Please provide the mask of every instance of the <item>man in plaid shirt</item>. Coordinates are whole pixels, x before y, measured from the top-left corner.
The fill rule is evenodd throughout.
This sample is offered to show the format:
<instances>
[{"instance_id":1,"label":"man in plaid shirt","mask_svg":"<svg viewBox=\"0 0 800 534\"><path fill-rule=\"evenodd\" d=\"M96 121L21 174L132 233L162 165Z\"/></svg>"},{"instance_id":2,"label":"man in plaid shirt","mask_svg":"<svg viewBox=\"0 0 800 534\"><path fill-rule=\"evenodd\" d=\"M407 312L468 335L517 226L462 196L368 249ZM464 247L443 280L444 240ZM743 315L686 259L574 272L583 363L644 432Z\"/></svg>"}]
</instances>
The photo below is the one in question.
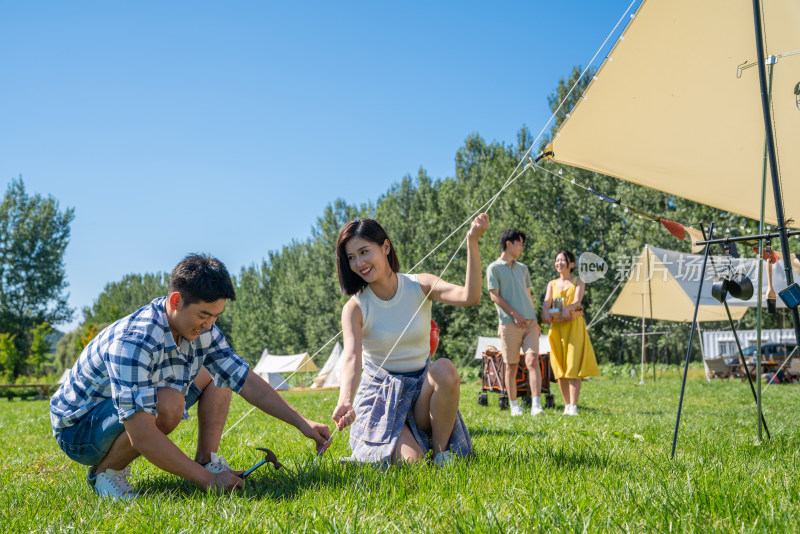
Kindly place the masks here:
<instances>
[{"instance_id":1,"label":"man in plaid shirt","mask_svg":"<svg viewBox=\"0 0 800 534\"><path fill-rule=\"evenodd\" d=\"M58 444L72 460L90 466L88 480L98 494L116 499L132 498L137 495L128 482L131 461L141 455L160 468L206 488L239 489L245 483L217 453L233 390L264 412L292 425L322 448L331 434L326 425L306 419L294 409L263 379L249 370L249 365L231 349L215 322L224 309L227 300L236 300L228 269L218 260L210 256L191 254L180 262L172 272L167 297L159 298L106 328L87 345L67 378L51 400L51 423ZM167 437L187 415L186 410L196 402L198 406L198 443L194 462Z\"/></svg>"}]
</instances>

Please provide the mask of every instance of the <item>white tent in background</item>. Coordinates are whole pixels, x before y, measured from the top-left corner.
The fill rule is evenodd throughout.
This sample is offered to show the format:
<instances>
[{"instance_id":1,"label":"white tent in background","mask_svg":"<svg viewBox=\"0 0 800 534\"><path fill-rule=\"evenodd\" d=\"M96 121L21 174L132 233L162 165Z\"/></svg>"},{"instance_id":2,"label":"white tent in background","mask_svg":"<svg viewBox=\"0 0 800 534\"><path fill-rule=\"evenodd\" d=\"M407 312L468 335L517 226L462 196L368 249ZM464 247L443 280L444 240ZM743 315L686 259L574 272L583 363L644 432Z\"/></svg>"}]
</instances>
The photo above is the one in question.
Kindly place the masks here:
<instances>
[{"instance_id":1,"label":"white tent in background","mask_svg":"<svg viewBox=\"0 0 800 534\"><path fill-rule=\"evenodd\" d=\"M254 372L266 380L277 389L289 389L289 387L285 382L282 373L309 372L314 372L318 370L317 366L312 361L308 353L281 356L277 355L271 355L267 349L265 349L259 361L252 370Z\"/></svg>"},{"instance_id":2,"label":"white tent in background","mask_svg":"<svg viewBox=\"0 0 800 534\"><path fill-rule=\"evenodd\" d=\"M341 344L337 342L331 352L330 356L323 367L313 381L312 388L325 387L339 387L340 383L340 374L342 362L341 358L342 348Z\"/></svg>"},{"instance_id":3,"label":"white tent in background","mask_svg":"<svg viewBox=\"0 0 800 534\"><path fill-rule=\"evenodd\" d=\"M68 368L64 370L57 383L60 384L64 383L67 379L72 368Z\"/></svg>"}]
</instances>

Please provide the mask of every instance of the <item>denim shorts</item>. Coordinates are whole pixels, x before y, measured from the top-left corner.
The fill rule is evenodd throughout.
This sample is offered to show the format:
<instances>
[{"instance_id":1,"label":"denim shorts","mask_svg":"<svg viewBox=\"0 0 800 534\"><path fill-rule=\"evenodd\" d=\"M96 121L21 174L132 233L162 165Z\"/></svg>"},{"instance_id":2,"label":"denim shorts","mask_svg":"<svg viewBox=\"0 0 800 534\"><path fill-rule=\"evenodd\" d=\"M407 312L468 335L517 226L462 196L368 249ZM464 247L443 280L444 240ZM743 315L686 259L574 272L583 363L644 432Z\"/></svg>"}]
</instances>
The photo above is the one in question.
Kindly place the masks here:
<instances>
[{"instance_id":1,"label":"denim shorts","mask_svg":"<svg viewBox=\"0 0 800 534\"><path fill-rule=\"evenodd\" d=\"M90 466L97 466L105 457L116 439L125 429L111 398L101 402L94 407L75 424L61 430L56 436L57 443L70 459L79 463ZM187 410L198 401L202 391L196 384L192 382L185 401L185 409Z\"/></svg>"}]
</instances>

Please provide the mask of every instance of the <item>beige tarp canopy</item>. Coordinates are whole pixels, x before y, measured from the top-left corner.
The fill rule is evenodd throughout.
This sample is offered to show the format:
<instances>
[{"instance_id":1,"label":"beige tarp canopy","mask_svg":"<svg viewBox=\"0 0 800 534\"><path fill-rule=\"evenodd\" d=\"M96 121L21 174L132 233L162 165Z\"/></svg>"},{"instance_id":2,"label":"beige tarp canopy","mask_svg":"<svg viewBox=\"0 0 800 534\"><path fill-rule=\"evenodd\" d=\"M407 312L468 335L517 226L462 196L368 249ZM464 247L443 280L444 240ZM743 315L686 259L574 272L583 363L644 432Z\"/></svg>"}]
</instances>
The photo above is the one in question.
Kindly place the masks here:
<instances>
[{"instance_id":1,"label":"beige tarp canopy","mask_svg":"<svg viewBox=\"0 0 800 534\"><path fill-rule=\"evenodd\" d=\"M550 146L555 161L603 173L755 219L759 218L765 132L758 79L752 2L725 0L645 0L577 105L568 116ZM772 97L774 128L782 181L785 215L790 227L800 228L800 111L794 91L800 79L800 52L800 29L800 0L771 0L763 2L766 54L779 57L773 68ZM776 223L773 194L768 174L766 197L766 221Z\"/></svg>"},{"instance_id":2,"label":"beige tarp canopy","mask_svg":"<svg viewBox=\"0 0 800 534\"><path fill-rule=\"evenodd\" d=\"M629 276L620 293L610 310L609 314L640 317L644 314L645 318L671 321L688 322L692 321L702 266L702 256L677 252L645 245L644 250L631 267ZM723 305L711 296L713 269L709 263L707 270L697 317L698 321L727 321L727 316ZM729 306L733 319L738 320L747 312L748 304L730 298ZM722 260L715 258L718 266L722 267Z\"/></svg>"}]
</instances>

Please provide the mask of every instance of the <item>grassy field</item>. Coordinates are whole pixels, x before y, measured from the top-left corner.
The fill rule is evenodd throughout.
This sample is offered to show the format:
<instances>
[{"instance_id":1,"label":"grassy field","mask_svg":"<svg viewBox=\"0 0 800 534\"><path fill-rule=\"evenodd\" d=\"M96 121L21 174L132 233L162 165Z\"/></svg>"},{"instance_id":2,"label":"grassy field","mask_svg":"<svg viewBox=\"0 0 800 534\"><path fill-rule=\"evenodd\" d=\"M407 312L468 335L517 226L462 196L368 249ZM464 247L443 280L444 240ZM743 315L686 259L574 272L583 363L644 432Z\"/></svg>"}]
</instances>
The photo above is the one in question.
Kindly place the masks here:
<instances>
[{"instance_id":1,"label":"grassy field","mask_svg":"<svg viewBox=\"0 0 800 534\"><path fill-rule=\"evenodd\" d=\"M471 532L587 532L606 531L655 532L779 532L800 530L800 418L798 414L800 387L793 385L770 386L765 392L765 415L773 440L757 442L753 402L746 382L688 380L676 460L669 459L680 385L679 377L674 371L642 387L635 380L602 378L585 382L578 418L563 417L560 395L556 395L557 410L535 420L528 416L513 419L497 409L497 396L492 394L488 408L476 405L477 381L462 385L461 409L472 433L477 456L445 469L424 465L396 467L383 471L364 466L341 465L337 459L348 455L347 434L338 434L325 459L312 469L311 445L294 430L255 411L223 440L221 452L234 466L244 469L259 459L252 446L270 447L297 474L261 468L239 495L207 494L139 459L133 465L132 484L147 496L129 503L100 501L85 482L85 468L69 461L51 438L47 401L3 401L0 405L0 448L3 460L0 469L0 532L120 531L129 532L242 532L267 531L374 532L442 531ZM311 417L326 421L336 401L336 391L285 393L287 399ZM182 423L172 438L190 455L194 455L195 418ZM231 422L243 415L250 406L235 396Z\"/></svg>"}]
</instances>

